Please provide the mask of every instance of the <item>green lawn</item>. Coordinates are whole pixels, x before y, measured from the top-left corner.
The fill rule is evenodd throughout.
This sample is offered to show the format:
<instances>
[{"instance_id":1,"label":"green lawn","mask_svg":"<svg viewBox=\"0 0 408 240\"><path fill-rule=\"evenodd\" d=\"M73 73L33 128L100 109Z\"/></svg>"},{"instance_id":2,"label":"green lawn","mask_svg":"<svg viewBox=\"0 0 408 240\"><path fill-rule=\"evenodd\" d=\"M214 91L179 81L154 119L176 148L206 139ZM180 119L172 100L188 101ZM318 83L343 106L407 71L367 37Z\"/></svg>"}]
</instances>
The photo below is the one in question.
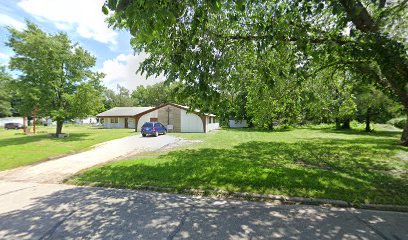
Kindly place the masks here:
<instances>
[{"instance_id":1,"label":"green lawn","mask_svg":"<svg viewBox=\"0 0 408 240\"><path fill-rule=\"evenodd\" d=\"M94 168L82 173L69 182L124 188L143 188L147 186L170 188L177 192L186 189L197 189L220 190L305 197L326 198L344 200L355 203L374 203L408 205L408 149L398 145L400 131L378 130L372 133L357 131L339 131L328 128L313 127L282 131L267 132L252 130L221 130L216 133L202 134L173 134L187 139L202 140L202 143L180 148L169 152L112 163Z\"/></svg>"},{"instance_id":2,"label":"green lawn","mask_svg":"<svg viewBox=\"0 0 408 240\"><path fill-rule=\"evenodd\" d=\"M77 125L65 125L62 131L70 134L71 137L59 139L48 136L48 133L55 133L55 126L51 127L38 127L38 134L32 135L24 135L21 130L0 130L0 171L34 163L44 160L48 158L76 152L87 148L98 143L135 134L131 129L101 129Z\"/></svg>"}]
</instances>

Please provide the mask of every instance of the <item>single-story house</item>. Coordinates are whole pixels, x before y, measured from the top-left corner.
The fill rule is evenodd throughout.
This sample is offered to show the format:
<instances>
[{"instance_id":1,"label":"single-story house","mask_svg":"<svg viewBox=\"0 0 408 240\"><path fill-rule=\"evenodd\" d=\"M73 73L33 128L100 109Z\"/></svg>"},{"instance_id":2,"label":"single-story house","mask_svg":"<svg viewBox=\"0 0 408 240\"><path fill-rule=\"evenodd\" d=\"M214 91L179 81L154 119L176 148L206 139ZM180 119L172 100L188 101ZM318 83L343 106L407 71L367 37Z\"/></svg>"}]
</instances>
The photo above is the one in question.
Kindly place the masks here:
<instances>
[{"instance_id":1,"label":"single-story house","mask_svg":"<svg viewBox=\"0 0 408 240\"><path fill-rule=\"evenodd\" d=\"M105 128L134 128L136 132L140 132L142 126L145 122L154 121L160 122L167 127L169 132L203 132L205 133L215 129L219 128L219 123L218 119L214 114L202 113L198 110L190 112L188 107L172 103L168 103L155 107L116 107L96 115Z\"/></svg>"}]
</instances>

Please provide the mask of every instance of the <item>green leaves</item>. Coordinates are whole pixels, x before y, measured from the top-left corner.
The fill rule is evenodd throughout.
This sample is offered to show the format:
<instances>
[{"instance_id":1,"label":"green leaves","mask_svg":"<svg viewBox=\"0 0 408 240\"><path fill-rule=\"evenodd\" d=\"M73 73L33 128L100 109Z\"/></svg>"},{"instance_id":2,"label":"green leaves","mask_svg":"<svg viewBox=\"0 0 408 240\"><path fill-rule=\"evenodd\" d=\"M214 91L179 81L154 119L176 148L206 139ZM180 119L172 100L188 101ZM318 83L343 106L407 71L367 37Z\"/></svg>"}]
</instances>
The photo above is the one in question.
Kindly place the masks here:
<instances>
[{"instance_id":1,"label":"green leaves","mask_svg":"<svg viewBox=\"0 0 408 240\"><path fill-rule=\"evenodd\" d=\"M306 121L331 121L336 117L347 117L352 115L355 108L351 92L338 86L347 77L343 77L345 72L358 79L369 74L362 70L361 63L378 63L381 78L375 78L380 84L386 79L387 83L408 107L408 98L406 87L407 58L406 48L390 36L380 33L363 32L349 22L355 15L347 9L346 1L271 1L185 0L177 2L171 1L128 1L122 0L116 5L107 5L115 13L111 19L114 25L129 30L134 38L130 41L136 50L143 50L151 55L139 68L149 75L164 74L169 82L181 82L183 91L177 92L189 105L205 109L211 109L226 118L233 116L238 118L250 117L261 126L270 127L273 121L278 120L289 123L302 123ZM387 27L397 30L395 18L389 18ZM406 10L398 10L398 16L404 16ZM354 7L358 1L347 1ZM118 8L120 4L127 8Z\"/></svg>"},{"instance_id":2,"label":"green leaves","mask_svg":"<svg viewBox=\"0 0 408 240\"><path fill-rule=\"evenodd\" d=\"M26 30L20 31L10 28L10 35L7 45L12 48L15 54L10 60L10 69L17 70L22 73L17 79L13 80L20 100L19 107L21 113L29 115L36 109L38 115L46 117L50 116L55 120L60 122L76 118L81 118L94 114L100 109L102 101L100 94L100 79L103 75L92 71L96 60L90 53L77 44L73 44L66 34L60 33L53 35L44 32L32 23L28 22Z\"/></svg>"},{"instance_id":3,"label":"green leaves","mask_svg":"<svg viewBox=\"0 0 408 240\"><path fill-rule=\"evenodd\" d=\"M102 12L106 15L108 15L109 11L107 7L105 6L107 5L103 5L102 8Z\"/></svg>"},{"instance_id":4,"label":"green leaves","mask_svg":"<svg viewBox=\"0 0 408 240\"><path fill-rule=\"evenodd\" d=\"M10 116L11 112L11 106L10 102L11 98L11 88L10 84L11 80L11 76L7 73L4 66L0 66L0 117Z\"/></svg>"}]
</instances>

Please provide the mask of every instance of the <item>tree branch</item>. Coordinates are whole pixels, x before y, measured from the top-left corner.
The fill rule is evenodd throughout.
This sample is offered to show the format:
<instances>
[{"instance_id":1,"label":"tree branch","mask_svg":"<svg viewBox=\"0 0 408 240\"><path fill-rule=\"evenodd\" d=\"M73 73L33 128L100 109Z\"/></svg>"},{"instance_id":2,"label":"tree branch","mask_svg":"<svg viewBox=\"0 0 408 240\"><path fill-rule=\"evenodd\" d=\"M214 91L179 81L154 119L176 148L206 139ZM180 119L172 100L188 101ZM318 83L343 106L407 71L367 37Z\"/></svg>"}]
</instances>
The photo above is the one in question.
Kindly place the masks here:
<instances>
[{"instance_id":1,"label":"tree branch","mask_svg":"<svg viewBox=\"0 0 408 240\"><path fill-rule=\"evenodd\" d=\"M333 62L322 66L317 69L310 74L305 77L306 78L308 78L314 76L321 71L326 69L332 67L340 65L352 65L364 63L367 63L367 61L344 61L340 60L340 61Z\"/></svg>"},{"instance_id":2,"label":"tree branch","mask_svg":"<svg viewBox=\"0 0 408 240\"><path fill-rule=\"evenodd\" d=\"M342 5L345 10L347 14L351 19L356 28L363 32L368 33L373 33L378 32L379 28L366 9L359 0L339 0L340 4Z\"/></svg>"},{"instance_id":3,"label":"tree branch","mask_svg":"<svg viewBox=\"0 0 408 240\"><path fill-rule=\"evenodd\" d=\"M271 38L277 39L276 36L270 35L231 35L213 34L217 37L222 38L228 40L238 40L251 41L262 40L266 39ZM330 42L333 42L342 45L349 43L353 43L353 41L348 40L340 38L331 39L329 38L310 38L305 40L311 43L318 44L322 44ZM296 37L280 37L279 40L287 42L294 42L302 40Z\"/></svg>"}]
</instances>

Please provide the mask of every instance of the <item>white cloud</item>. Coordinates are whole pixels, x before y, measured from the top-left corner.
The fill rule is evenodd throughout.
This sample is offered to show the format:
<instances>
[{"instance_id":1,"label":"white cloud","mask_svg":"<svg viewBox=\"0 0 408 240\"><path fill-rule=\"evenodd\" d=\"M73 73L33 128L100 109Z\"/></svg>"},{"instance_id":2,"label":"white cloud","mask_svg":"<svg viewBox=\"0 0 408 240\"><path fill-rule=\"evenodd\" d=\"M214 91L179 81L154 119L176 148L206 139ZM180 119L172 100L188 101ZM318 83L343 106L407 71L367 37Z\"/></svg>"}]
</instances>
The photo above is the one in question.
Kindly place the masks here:
<instances>
[{"instance_id":1,"label":"white cloud","mask_svg":"<svg viewBox=\"0 0 408 240\"><path fill-rule=\"evenodd\" d=\"M108 27L108 25L105 21L106 17L102 12L101 8L105 0L29 0L23 0L17 4L25 11L38 19L45 21L51 21L55 26L57 28L63 31L71 30L75 29L76 32L83 37L93 39L100 42L105 43L117 44L117 33Z\"/></svg>"},{"instance_id":2,"label":"white cloud","mask_svg":"<svg viewBox=\"0 0 408 240\"><path fill-rule=\"evenodd\" d=\"M16 30L21 30L25 28L25 23L17 20L9 16L4 14L0 14L0 26L8 26L18 29Z\"/></svg>"},{"instance_id":3,"label":"white cloud","mask_svg":"<svg viewBox=\"0 0 408 240\"><path fill-rule=\"evenodd\" d=\"M10 59L10 55L0 52L0 63L4 64L7 63Z\"/></svg>"},{"instance_id":4,"label":"white cloud","mask_svg":"<svg viewBox=\"0 0 408 240\"><path fill-rule=\"evenodd\" d=\"M0 65L3 65L8 63L10 58L11 57L7 54L0 52Z\"/></svg>"},{"instance_id":5,"label":"white cloud","mask_svg":"<svg viewBox=\"0 0 408 240\"><path fill-rule=\"evenodd\" d=\"M115 89L118 83L119 84L131 90L135 90L137 86L142 85L151 85L165 80L164 76L154 77L150 77L146 79L146 75L136 74L136 72L139 67L141 62L147 57L147 53L141 53L135 56L131 54L126 55L122 53L113 59L107 60L103 63L103 67L98 71L105 73L106 77L102 80L106 86L110 88Z\"/></svg>"},{"instance_id":6,"label":"white cloud","mask_svg":"<svg viewBox=\"0 0 408 240\"><path fill-rule=\"evenodd\" d=\"M4 59L7 60L11 57L9 55L5 54L0 52L0 59Z\"/></svg>"}]
</instances>

